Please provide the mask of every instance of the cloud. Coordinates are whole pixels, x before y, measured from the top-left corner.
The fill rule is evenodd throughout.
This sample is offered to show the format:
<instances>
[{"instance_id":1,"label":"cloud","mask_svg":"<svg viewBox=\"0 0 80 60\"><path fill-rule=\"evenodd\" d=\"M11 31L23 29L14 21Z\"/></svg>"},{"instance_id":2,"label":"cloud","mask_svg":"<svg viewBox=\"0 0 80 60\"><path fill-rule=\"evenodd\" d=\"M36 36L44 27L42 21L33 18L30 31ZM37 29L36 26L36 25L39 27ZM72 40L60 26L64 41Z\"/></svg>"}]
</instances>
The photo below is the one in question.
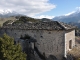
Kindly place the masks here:
<instances>
[{"instance_id":1,"label":"cloud","mask_svg":"<svg viewBox=\"0 0 80 60\"><path fill-rule=\"evenodd\" d=\"M49 3L49 0L1 0L0 3L0 10L3 9L4 10L9 9L13 11L15 11L19 13L24 14L29 16L33 16L37 14L44 13L42 12L50 11L52 9L56 8L56 5Z\"/></svg>"},{"instance_id":2,"label":"cloud","mask_svg":"<svg viewBox=\"0 0 80 60\"><path fill-rule=\"evenodd\" d=\"M80 7L76 7L76 9L80 9Z\"/></svg>"},{"instance_id":3,"label":"cloud","mask_svg":"<svg viewBox=\"0 0 80 60\"><path fill-rule=\"evenodd\" d=\"M79 13L80 10L80 7L76 7L76 9Z\"/></svg>"},{"instance_id":4,"label":"cloud","mask_svg":"<svg viewBox=\"0 0 80 60\"><path fill-rule=\"evenodd\" d=\"M34 16L34 18L40 18L38 19L45 18L51 19L55 17L55 16L43 15L39 15L41 16Z\"/></svg>"}]
</instances>

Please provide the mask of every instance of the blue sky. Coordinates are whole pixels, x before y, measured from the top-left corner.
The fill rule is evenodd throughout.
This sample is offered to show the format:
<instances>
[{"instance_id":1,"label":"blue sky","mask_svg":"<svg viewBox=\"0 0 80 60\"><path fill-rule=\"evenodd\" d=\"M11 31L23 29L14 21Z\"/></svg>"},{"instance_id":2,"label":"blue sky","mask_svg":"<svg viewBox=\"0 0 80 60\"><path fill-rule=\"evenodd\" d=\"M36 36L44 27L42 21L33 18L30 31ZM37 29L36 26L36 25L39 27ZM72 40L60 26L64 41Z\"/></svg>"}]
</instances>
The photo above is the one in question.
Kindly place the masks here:
<instances>
[{"instance_id":1,"label":"blue sky","mask_svg":"<svg viewBox=\"0 0 80 60\"><path fill-rule=\"evenodd\" d=\"M42 15L57 16L58 16L70 13L73 11L77 11L78 7L80 7L80 0L49 0L50 3L56 5L56 8L53 9L44 13L42 13ZM40 14L40 15L41 15L41 14Z\"/></svg>"},{"instance_id":2,"label":"blue sky","mask_svg":"<svg viewBox=\"0 0 80 60\"><path fill-rule=\"evenodd\" d=\"M0 3L0 13L4 14L3 13L11 12L15 11L17 13L26 15L31 17L38 18L52 18L56 16L64 15L68 15L72 13L73 13L79 9L80 9L80 0L1 0Z\"/></svg>"}]
</instances>

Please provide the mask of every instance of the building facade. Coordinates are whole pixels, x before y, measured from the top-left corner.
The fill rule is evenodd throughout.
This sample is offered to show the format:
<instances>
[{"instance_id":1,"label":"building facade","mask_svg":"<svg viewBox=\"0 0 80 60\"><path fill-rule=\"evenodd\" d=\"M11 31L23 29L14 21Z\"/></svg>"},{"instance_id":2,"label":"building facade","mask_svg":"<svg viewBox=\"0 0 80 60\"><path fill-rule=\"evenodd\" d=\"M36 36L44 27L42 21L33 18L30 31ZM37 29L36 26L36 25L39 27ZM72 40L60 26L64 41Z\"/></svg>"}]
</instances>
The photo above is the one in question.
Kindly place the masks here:
<instances>
[{"instance_id":1,"label":"building facade","mask_svg":"<svg viewBox=\"0 0 80 60\"><path fill-rule=\"evenodd\" d=\"M35 59L33 60L48 60L55 59L62 60L64 56L66 59L67 57L68 50L69 52L74 46L75 48L75 30L73 26L66 24L55 21L51 21L53 22L47 22L35 23L21 24L16 25L16 24L14 25L4 26L1 28L0 29L0 35L4 34L5 33L14 38L15 41L18 42L20 41L20 37L23 36L28 35L36 40L36 42L33 42L29 41L30 44L31 42L31 46L34 51L34 53L33 53L35 57ZM26 46L26 43L25 43L21 45L23 45L23 48L25 44ZM53 57L55 58L52 58Z\"/></svg>"}]
</instances>

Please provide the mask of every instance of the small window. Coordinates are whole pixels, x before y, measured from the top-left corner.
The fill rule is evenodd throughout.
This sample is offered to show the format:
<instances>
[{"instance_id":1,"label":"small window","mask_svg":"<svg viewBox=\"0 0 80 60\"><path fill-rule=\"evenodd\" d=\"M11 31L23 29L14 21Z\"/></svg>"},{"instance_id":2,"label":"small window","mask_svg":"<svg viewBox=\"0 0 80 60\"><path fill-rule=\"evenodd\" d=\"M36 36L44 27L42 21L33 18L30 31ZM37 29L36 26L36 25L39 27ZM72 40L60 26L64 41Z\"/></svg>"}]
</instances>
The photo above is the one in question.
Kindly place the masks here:
<instances>
[{"instance_id":1,"label":"small window","mask_svg":"<svg viewBox=\"0 0 80 60\"><path fill-rule=\"evenodd\" d=\"M58 51L58 45L57 47L57 53Z\"/></svg>"},{"instance_id":2,"label":"small window","mask_svg":"<svg viewBox=\"0 0 80 60\"><path fill-rule=\"evenodd\" d=\"M50 34L51 34L51 32L47 33Z\"/></svg>"},{"instance_id":3,"label":"small window","mask_svg":"<svg viewBox=\"0 0 80 60\"><path fill-rule=\"evenodd\" d=\"M43 38L43 36L40 37Z\"/></svg>"},{"instance_id":4,"label":"small window","mask_svg":"<svg viewBox=\"0 0 80 60\"><path fill-rule=\"evenodd\" d=\"M72 49L72 40L70 40L69 43L69 49Z\"/></svg>"}]
</instances>

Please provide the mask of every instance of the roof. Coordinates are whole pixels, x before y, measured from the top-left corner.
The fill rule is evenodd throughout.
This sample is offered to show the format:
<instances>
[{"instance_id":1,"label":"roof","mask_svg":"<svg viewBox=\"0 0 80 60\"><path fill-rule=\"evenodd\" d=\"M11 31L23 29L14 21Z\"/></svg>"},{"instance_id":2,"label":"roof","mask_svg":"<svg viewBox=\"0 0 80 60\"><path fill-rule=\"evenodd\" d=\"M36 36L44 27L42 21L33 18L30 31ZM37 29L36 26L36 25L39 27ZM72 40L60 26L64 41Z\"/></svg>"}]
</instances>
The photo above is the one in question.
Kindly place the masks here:
<instances>
[{"instance_id":1,"label":"roof","mask_svg":"<svg viewBox=\"0 0 80 60\"><path fill-rule=\"evenodd\" d=\"M35 23L31 23L19 24L11 25L7 26L3 26L2 28L6 28L15 29L36 29L47 30L45 29L50 30L68 30L76 28L75 27L68 24L63 23L56 21L52 21L50 22L43 22Z\"/></svg>"}]
</instances>

